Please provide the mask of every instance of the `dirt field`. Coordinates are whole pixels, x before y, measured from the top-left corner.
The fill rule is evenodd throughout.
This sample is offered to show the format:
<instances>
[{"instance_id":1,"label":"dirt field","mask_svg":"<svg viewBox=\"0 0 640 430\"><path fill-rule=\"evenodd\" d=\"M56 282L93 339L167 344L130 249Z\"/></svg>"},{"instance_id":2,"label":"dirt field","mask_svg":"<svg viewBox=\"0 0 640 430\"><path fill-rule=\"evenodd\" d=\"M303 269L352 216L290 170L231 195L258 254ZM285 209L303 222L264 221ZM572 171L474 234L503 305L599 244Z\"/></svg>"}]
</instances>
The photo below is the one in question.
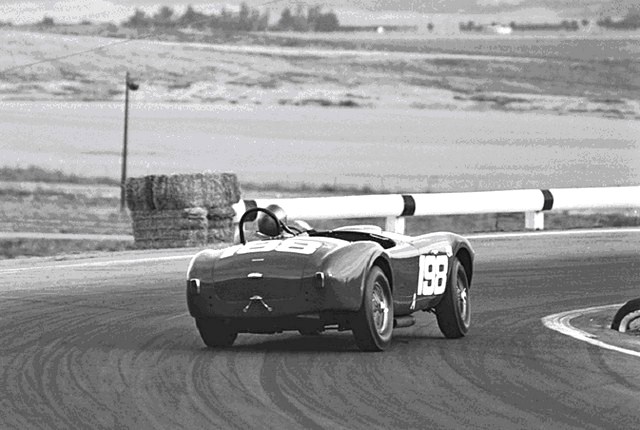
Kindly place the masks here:
<instances>
[{"instance_id":1,"label":"dirt field","mask_svg":"<svg viewBox=\"0 0 640 430\"><path fill-rule=\"evenodd\" d=\"M172 104L144 104L135 100L130 110L128 172L132 176L210 171L233 171L244 182L368 187L382 191L462 191L525 188L634 185L640 182L640 121L546 114L402 109L352 109L311 107ZM5 165L26 167L31 164L86 176L106 176L119 179L122 144L122 104L82 103L4 102L0 106L0 135L5 136L0 153Z\"/></svg>"},{"instance_id":2,"label":"dirt field","mask_svg":"<svg viewBox=\"0 0 640 430\"><path fill-rule=\"evenodd\" d=\"M637 59L639 38L584 37L490 38L480 36L471 38L435 38L416 35L379 38L334 35L319 39L309 36L274 35L258 40L241 40L232 45L143 40L129 42L121 39L23 32L12 30L0 30L0 42L5 48L0 55L0 68L8 71L0 77L0 100L110 101L122 99L124 73L128 69L142 85L136 97L139 101L219 104L365 107L415 109L530 111L636 119L640 117L640 63ZM13 68L46 58L84 51L106 44L113 46L49 63ZM293 46L243 45L248 42Z\"/></svg>"}]
</instances>

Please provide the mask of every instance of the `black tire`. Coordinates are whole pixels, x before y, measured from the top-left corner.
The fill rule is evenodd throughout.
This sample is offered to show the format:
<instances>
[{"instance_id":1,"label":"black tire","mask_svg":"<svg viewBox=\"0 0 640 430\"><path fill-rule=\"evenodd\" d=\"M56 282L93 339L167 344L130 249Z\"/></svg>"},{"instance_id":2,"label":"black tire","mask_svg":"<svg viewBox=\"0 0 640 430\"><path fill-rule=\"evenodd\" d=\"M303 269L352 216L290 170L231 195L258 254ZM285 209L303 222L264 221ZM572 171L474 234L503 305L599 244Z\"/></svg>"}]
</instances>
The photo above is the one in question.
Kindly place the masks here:
<instances>
[{"instance_id":1,"label":"black tire","mask_svg":"<svg viewBox=\"0 0 640 430\"><path fill-rule=\"evenodd\" d=\"M439 304L436 306L435 311L439 328L446 338L461 338L467 334L470 324L469 289L469 284L465 270L463 266L457 258L454 258L450 272L451 274L443 297Z\"/></svg>"},{"instance_id":2,"label":"black tire","mask_svg":"<svg viewBox=\"0 0 640 430\"><path fill-rule=\"evenodd\" d=\"M636 320L640 318L640 298L629 301L622 306L616 313L611 324L611 328L623 332L627 332L630 328L631 322Z\"/></svg>"},{"instance_id":3,"label":"black tire","mask_svg":"<svg viewBox=\"0 0 640 430\"><path fill-rule=\"evenodd\" d=\"M215 319L210 319L196 318L196 325L200 334L200 335L206 346L211 347L227 347L232 345L237 338L238 332L231 327Z\"/></svg>"},{"instance_id":4,"label":"black tire","mask_svg":"<svg viewBox=\"0 0 640 430\"><path fill-rule=\"evenodd\" d=\"M382 270L375 265L368 274L363 294L363 298L361 308L353 317L351 323L352 330L357 346L364 351L382 351L388 347L391 342L394 320L394 310L391 289L387 278Z\"/></svg>"}]
</instances>

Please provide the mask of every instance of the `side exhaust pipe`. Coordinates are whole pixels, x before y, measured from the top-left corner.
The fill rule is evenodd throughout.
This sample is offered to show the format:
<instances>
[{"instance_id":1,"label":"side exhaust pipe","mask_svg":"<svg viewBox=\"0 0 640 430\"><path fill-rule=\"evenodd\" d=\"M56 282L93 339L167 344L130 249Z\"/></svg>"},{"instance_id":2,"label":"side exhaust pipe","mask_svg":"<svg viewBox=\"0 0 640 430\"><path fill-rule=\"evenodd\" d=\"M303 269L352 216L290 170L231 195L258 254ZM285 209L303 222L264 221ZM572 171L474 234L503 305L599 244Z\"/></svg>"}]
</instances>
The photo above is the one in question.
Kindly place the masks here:
<instances>
[{"instance_id":1,"label":"side exhaust pipe","mask_svg":"<svg viewBox=\"0 0 640 430\"><path fill-rule=\"evenodd\" d=\"M415 319L412 315L408 315L406 316L401 316L394 318L394 328L400 328L409 327L415 325Z\"/></svg>"}]
</instances>

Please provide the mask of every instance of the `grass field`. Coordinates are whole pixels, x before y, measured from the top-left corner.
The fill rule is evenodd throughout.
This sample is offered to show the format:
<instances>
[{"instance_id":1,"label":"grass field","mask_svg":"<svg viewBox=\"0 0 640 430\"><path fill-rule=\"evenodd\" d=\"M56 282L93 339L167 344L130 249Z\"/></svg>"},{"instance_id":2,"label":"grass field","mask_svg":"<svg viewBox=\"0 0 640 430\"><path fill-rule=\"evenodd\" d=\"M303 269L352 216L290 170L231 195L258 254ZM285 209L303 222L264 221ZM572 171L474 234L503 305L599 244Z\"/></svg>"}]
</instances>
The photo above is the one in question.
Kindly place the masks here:
<instances>
[{"instance_id":1,"label":"grass field","mask_svg":"<svg viewBox=\"0 0 640 430\"><path fill-rule=\"evenodd\" d=\"M69 177L58 172L32 168L28 169L0 169L0 196L3 202L0 214L0 232L25 232L114 235L132 235L131 220L128 213L119 211L120 189L107 180L95 178ZM95 240L0 238L0 258L11 258L41 256L63 256L73 254L84 254L94 251L121 251L135 248L133 242L113 239ZM451 231L463 234L467 233L501 231L521 231L524 227L524 213L508 214L465 215L428 217L413 217L407 219L407 234L414 235L434 231ZM546 215L546 228L551 229L633 226L640 226L640 214L637 210L628 212L592 213L552 213ZM269 197L303 197L364 194L371 190L356 188L341 188L330 185L319 187L308 186L295 188L251 183L242 185L244 198ZM351 224L374 224L384 227L384 219L367 219L341 220L311 222L316 229L328 229ZM59 182L70 178L74 183ZM29 181L35 177L39 178L40 182Z\"/></svg>"}]
</instances>

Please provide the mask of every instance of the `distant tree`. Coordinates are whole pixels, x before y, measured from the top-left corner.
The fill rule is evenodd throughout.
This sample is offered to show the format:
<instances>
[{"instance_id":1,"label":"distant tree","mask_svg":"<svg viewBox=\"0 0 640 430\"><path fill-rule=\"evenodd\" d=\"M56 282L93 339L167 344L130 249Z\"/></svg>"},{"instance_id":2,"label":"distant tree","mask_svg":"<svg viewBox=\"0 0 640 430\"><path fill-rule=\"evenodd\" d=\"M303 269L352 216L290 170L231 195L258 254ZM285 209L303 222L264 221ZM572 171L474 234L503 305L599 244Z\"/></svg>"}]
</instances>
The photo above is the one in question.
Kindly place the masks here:
<instances>
[{"instance_id":1,"label":"distant tree","mask_svg":"<svg viewBox=\"0 0 640 430\"><path fill-rule=\"evenodd\" d=\"M54 19L50 17L46 16L44 16L42 20L37 24L44 27L50 27L55 25Z\"/></svg>"},{"instance_id":2,"label":"distant tree","mask_svg":"<svg viewBox=\"0 0 640 430\"><path fill-rule=\"evenodd\" d=\"M157 28L193 28L204 29L208 27L214 30L220 30L232 32L237 31L263 31L269 28L269 12L262 13L257 9L251 9L245 1L241 3L238 13L224 8L217 14L208 15L197 11L189 4L184 13L178 16L171 7L163 6L152 16L148 16L144 11L136 9L133 15L121 24L126 27L145 28L153 26Z\"/></svg>"},{"instance_id":3,"label":"distant tree","mask_svg":"<svg viewBox=\"0 0 640 430\"><path fill-rule=\"evenodd\" d=\"M590 23L591 22L587 19L585 18L581 20L581 23L583 27L587 27Z\"/></svg>"},{"instance_id":4,"label":"distant tree","mask_svg":"<svg viewBox=\"0 0 640 430\"><path fill-rule=\"evenodd\" d=\"M198 12L189 4L183 15L176 19L176 24L181 27L192 27L202 29L207 25L207 21L208 15Z\"/></svg>"},{"instance_id":5,"label":"distant tree","mask_svg":"<svg viewBox=\"0 0 640 430\"><path fill-rule=\"evenodd\" d=\"M265 12L261 14L258 21L257 30L260 31L264 31L268 30L269 26L270 17L270 13L267 9Z\"/></svg>"},{"instance_id":6,"label":"distant tree","mask_svg":"<svg viewBox=\"0 0 640 430\"><path fill-rule=\"evenodd\" d=\"M289 8L285 8L282 12L279 20L276 26L276 30L287 31L305 32L310 31L326 32L335 31L340 28L340 24L337 15L332 11L323 14L321 6L314 6L310 7L305 11L303 4L299 4L294 15Z\"/></svg>"},{"instance_id":7,"label":"distant tree","mask_svg":"<svg viewBox=\"0 0 640 430\"><path fill-rule=\"evenodd\" d=\"M307 16L307 22L311 31L318 31L318 23L321 19L322 14L321 10L321 6L308 7Z\"/></svg>"},{"instance_id":8,"label":"distant tree","mask_svg":"<svg viewBox=\"0 0 640 430\"><path fill-rule=\"evenodd\" d=\"M598 25L609 29L634 30L640 29L640 12L636 12L635 10L629 12L626 17L621 20L614 21L611 17L607 17L597 22Z\"/></svg>"},{"instance_id":9,"label":"distant tree","mask_svg":"<svg viewBox=\"0 0 640 430\"><path fill-rule=\"evenodd\" d=\"M279 20L277 24L277 27L282 30L289 30L293 29L294 23L293 15L292 14L291 10L287 6L282 12Z\"/></svg>"},{"instance_id":10,"label":"distant tree","mask_svg":"<svg viewBox=\"0 0 640 430\"><path fill-rule=\"evenodd\" d=\"M224 31L232 31L236 30L238 25L238 21L234 14L229 11L225 8L223 8L220 14L216 20L212 23L214 28L220 29Z\"/></svg>"},{"instance_id":11,"label":"distant tree","mask_svg":"<svg viewBox=\"0 0 640 430\"><path fill-rule=\"evenodd\" d=\"M336 31L340 28L340 24L337 15L332 11L325 14L320 14L317 18L315 26L315 31L322 32L329 32Z\"/></svg>"},{"instance_id":12,"label":"distant tree","mask_svg":"<svg viewBox=\"0 0 640 430\"><path fill-rule=\"evenodd\" d=\"M127 18L129 19L123 23L123 26L133 28L145 28L151 26L151 19L147 16L145 12L139 9L136 9L131 17Z\"/></svg>"},{"instance_id":13,"label":"distant tree","mask_svg":"<svg viewBox=\"0 0 640 430\"><path fill-rule=\"evenodd\" d=\"M162 6L158 11L153 17L153 24L157 26L164 27L172 27L175 23L173 22L174 10L167 6Z\"/></svg>"},{"instance_id":14,"label":"distant tree","mask_svg":"<svg viewBox=\"0 0 640 430\"><path fill-rule=\"evenodd\" d=\"M625 17L624 22L634 25L640 24L640 12L631 12Z\"/></svg>"},{"instance_id":15,"label":"distant tree","mask_svg":"<svg viewBox=\"0 0 640 430\"><path fill-rule=\"evenodd\" d=\"M243 31L250 31L251 29L250 13L251 13L250 9L246 3L242 1L238 14L238 30Z\"/></svg>"},{"instance_id":16,"label":"distant tree","mask_svg":"<svg viewBox=\"0 0 640 430\"><path fill-rule=\"evenodd\" d=\"M434 24L431 22L430 21L427 25L427 28L429 32L432 32L434 29Z\"/></svg>"}]
</instances>

